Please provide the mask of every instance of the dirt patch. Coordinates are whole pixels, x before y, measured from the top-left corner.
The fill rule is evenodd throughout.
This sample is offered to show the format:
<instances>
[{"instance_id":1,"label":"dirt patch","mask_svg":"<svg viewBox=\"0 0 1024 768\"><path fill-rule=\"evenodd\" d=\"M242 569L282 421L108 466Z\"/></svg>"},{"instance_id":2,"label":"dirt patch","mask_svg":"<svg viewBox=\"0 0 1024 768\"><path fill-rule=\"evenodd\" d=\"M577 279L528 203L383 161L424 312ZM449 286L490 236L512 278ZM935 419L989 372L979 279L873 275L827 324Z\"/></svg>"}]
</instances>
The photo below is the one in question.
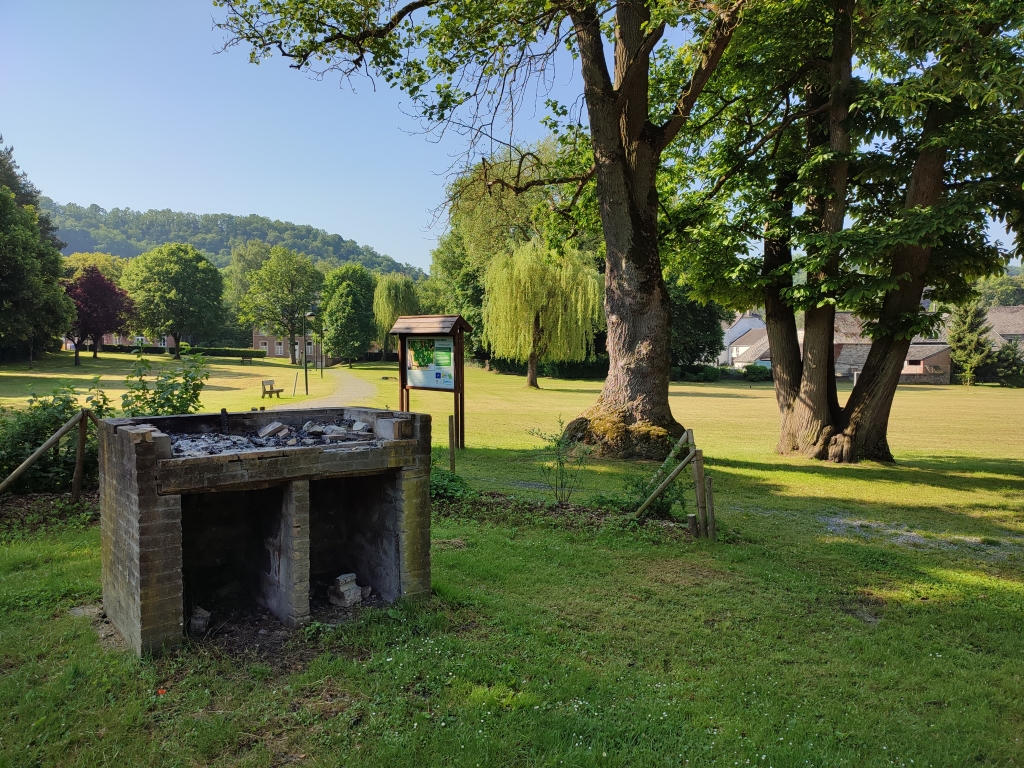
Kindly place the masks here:
<instances>
[{"instance_id":1,"label":"dirt patch","mask_svg":"<svg viewBox=\"0 0 1024 768\"><path fill-rule=\"evenodd\" d=\"M886 602L882 599L871 595L861 594L847 600L840 605L840 610L849 615L869 625L876 625L879 621Z\"/></svg>"},{"instance_id":2,"label":"dirt patch","mask_svg":"<svg viewBox=\"0 0 1024 768\"><path fill-rule=\"evenodd\" d=\"M1010 555L1024 553L1024 538L1016 536L997 538L987 536L937 535L925 531L915 530L904 524L898 525L862 519L849 518L841 515L826 515L819 518L829 532L836 535L860 538L865 540L884 541L902 548L921 550L935 550L967 554L986 560L1004 560Z\"/></svg>"},{"instance_id":3,"label":"dirt patch","mask_svg":"<svg viewBox=\"0 0 1024 768\"><path fill-rule=\"evenodd\" d=\"M91 626L96 633L100 646L106 651L116 651L129 650L130 647L121 634L107 617L100 602L86 605L74 607L69 610L70 615L78 617L86 617L90 619Z\"/></svg>"},{"instance_id":4,"label":"dirt patch","mask_svg":"<svg viewBox=\"0 0 1024 768\"><path fill-rule=\"evenodd\" d=\"M647 563L644 573L645 577L650 583L671 586L688 586L725 580L729 575L723 571L696 564L680 559L666 559Z\"/></svg>"},{"instance_id":5,"label":"dirt patch","mask_svg":"<svg viewBox=\"0 0 1024 768\"><path fill-rule=\"evenodd\" d=\"M457 539L441 539L432 541L432 548L439 550L458 550L467 548L467 543L462 539L455 538Z\"/></svg>"}]
</instances>

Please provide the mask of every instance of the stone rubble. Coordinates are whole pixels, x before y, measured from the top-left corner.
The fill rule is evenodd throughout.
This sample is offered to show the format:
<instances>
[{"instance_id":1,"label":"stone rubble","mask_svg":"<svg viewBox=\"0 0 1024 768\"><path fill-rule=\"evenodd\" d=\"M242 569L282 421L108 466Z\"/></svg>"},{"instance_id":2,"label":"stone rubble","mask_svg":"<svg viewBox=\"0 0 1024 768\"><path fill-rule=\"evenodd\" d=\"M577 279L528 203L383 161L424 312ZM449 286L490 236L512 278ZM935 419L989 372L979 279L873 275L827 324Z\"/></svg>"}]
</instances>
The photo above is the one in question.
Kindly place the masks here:
<instances>
[{"instance_id":1,"label":"stone rubble","mask_svg":"<svg viewBox=\"0 0 1024 768\"><path fill-rule=\"evenodd\" d=\"M361 602L365 588L356 585L356 573L348 573L337 577L329 589L328 599L331 604L344 608L349 608Z\"/></svg>"},{"instance_id":2,"label":"stone rubble","mask_svg":"<svg viewBox=\"0 0 1024 768\"><path fill-rule=\"evenodd\" d=\"M173 456L177 458L186 457L199 457L226 453L256 450L262 448L309 446L320 444L334 444L350 442L361 443L375 439L370 424L350 419L338 419L333 424L308 421L298 431L278 422L273 422L252 435L229 435L214 433L192 434L170 434Z\"/></svg>"}]
</instances>

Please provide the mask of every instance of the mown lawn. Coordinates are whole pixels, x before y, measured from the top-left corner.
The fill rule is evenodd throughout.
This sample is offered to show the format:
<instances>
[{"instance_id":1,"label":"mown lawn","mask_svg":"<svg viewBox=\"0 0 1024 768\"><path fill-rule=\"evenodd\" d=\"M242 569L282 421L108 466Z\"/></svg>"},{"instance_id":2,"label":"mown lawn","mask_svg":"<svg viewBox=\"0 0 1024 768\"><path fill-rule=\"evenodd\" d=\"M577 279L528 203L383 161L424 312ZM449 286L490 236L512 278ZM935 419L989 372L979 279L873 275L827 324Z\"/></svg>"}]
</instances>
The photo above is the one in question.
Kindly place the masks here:
<instances>
[{"instance_id":1,"label":"mown lawn","mask_svg":"<svg viewBox=\"0 0 1024 768\"><path fill-rule=\"evenodd\" d=\"M135 358L130 354L101 352L95 360L88 354L80 356L81 365L75 366L72 352L46 354L29 369L26 362L0 364L0 407L22 408L30 395L46 396L56 387L71 384L83 392L91 386L95 377L100 376L99 387L107 392L116 407L120 407L120 396L125 390L124 381ZM208 358L211 376L206 384L203 395L203 410L219 411L222 407L233 411L268 405L268 399L261 400L261 380L274 379L277 386L285 388L281 402L300 402L306 399L301 367L292 366L284 359L265 359L242 365L237 358ZM330 394L336 387L333 371L327 370L323 379L318 372L310 372L310 399ZM159 366L174 364L170 355L146 355L147 359L154 365L154 373Z\"/></svg>"},{"instance_id":2,"label":"mown lawn","mask_svg":"<svg viewBox=\"0 0 1024 768\"><path fill-rule=\"evenodd\" d=\"M155 661L101 649L88 619L67 612L99 597L99 531L81 525L7 540L0 554L0 765L615 765L904 766L1021 765L1024 753L1024 392L989 388L904 388L896 398L891 436L899 464L836 467L774 456L775 406L770 386L726 383L672 385L673 406L705 450L727 543L680 542L656 531L589 526L572 529L529 516L494 525L468 517L434 519L433 600L364 612L359 622L336 629L316 627L293 637L285 655L229 655L203 644ZM466 451L458 454L459 470L478 488L543 499L533 429L552 430L593 401L600 383L542 380L542 392L526 391L521 378L468 370ZM615 491L630 472L651 472L654 465L595 461L580 500ZM372 404L395 405L394 367L366 365L352 373L378 387ZM435 445L445 448L450 397L414 392L413 407L435 413Z\"/></svg>"}]
</instances>

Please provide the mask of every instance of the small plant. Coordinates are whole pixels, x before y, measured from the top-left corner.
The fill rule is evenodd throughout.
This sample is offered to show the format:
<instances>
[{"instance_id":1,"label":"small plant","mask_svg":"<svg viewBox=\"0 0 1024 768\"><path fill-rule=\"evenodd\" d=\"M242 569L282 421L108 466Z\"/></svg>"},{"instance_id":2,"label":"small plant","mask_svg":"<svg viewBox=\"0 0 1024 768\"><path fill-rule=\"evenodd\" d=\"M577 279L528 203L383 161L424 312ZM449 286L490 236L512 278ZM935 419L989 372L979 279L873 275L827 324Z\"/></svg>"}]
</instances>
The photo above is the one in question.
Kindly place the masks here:
<instances>
[{"instance_id":1,"label":"small plant","mask_svg":"<svg viewBox=\"0 0 1024 768\"><path fill-rule=\"evenodd\" d=\"M199 408L201 392L210 374L206 363L202 356L182 355L180 368L174 364L162 365L153 376L153 365L139 353L125 381L127 391L122 396L122 410L126 416L186 414L196 412Z\"/></svg>"},{"instance_id":2,"label":"small plant","mask_svg":"<svg viewBox=\"0 0 1024 768\"><path fill-rule=\"evenodd\" d=\"M559 418L559 432L552 434L545 433L538 430L530 430L529 434L539 438L547 444L541 452L549 457L542 465L541 471L544 482L552 489L557 503L568 504L573 494L581 485L583 471L589 463L592 449L585 445L566 436L563 421Z\"/></svg>"},{"instance_id":3,"label":"small plant","mask_svg":"<svg viewBox=\"0 0 1024 768\"><path fill-rule=\"evenodd\" d=\"M431 499L435 500L453 502L463 501L473 497L475 493L463 477L448 470L436 466L431 469L430 490Z\"/></svg>"}]
</instances>

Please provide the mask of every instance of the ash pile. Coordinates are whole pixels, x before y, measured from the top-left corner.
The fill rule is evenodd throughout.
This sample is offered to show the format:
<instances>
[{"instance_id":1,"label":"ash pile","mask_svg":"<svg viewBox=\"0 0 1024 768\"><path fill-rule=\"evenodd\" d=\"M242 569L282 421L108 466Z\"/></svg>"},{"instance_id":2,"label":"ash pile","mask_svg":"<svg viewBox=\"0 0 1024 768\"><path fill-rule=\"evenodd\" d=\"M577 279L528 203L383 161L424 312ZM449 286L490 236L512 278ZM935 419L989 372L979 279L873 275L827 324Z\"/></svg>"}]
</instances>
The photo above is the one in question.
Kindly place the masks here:
<instances>
[{"instance_id":1,"label":"ash pile","mask_svg":"<svg viewBox=\"0 0 1024 768\"><path fill-rule=\"evenodd\" d=\"M373 429L368 423L350 419L335 419L333 423L308 421L298 430L276 421L249 435L231 435L214 433L192 434L170 434L173 457L197 457L265 448L276 448L319 445L337 443L351 443L353 448L363 447L368 448L375 444Z\"/></svg>"}]
</instances>

